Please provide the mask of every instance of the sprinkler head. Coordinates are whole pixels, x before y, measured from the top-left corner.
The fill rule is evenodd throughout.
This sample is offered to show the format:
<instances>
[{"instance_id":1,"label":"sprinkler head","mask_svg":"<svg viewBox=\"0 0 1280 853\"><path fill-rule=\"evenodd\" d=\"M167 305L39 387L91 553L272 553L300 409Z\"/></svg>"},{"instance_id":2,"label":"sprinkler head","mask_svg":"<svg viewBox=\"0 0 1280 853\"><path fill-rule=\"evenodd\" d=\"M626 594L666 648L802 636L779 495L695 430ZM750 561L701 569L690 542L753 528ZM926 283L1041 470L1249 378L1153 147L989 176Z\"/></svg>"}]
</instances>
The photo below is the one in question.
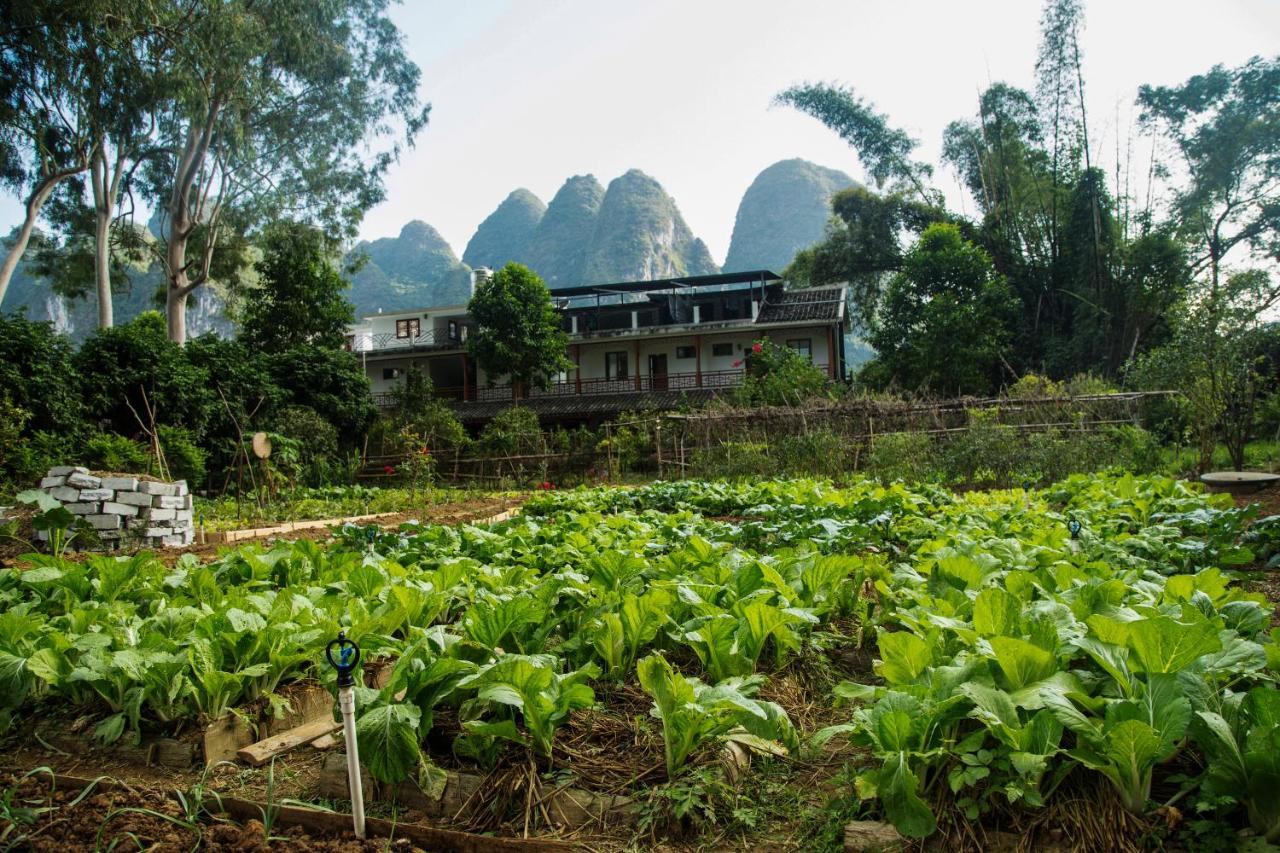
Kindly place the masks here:
<instances>
[{"instance_id":1,"label":"sprinkler head","mask_svg":"<svg viewBox=\"0 0 1280 853\"><path fill-rule=\"evenodd\" d=\"M1081 522L1073 518L1067 522L1067 527L1073 540L1079 539L1079 535L1082 528Z\"/></svg>"},{"instance_id":2,"label":"sprinkler head","mask_svg":"<svg viewBox=\"0 0 1280 853\"><path fill-rule=\"evenodd\" d=\"M330 665L334 667L338 675L337 682L338 688L348 688L353 686L355 682L352 674L360 661L360 650L358 644L345 637L345 631L340 631L338 638L329 643L326 648L326 657ZM335 650L338 656L335 661Z\"/></svg>"}]
</instances>

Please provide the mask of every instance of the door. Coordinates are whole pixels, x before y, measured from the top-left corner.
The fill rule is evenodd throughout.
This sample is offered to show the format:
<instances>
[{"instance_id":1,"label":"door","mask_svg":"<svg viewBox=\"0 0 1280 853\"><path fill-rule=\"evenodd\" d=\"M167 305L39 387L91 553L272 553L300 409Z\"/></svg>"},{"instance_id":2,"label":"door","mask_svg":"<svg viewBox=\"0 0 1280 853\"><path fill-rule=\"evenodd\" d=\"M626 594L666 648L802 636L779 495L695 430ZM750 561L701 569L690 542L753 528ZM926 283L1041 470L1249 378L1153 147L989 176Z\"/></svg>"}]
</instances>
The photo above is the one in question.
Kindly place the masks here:
<instances>
[{"instance_id":1,"label":"door","mask_svg":"<svg viewBox=\"0 0 1280 853\"><path fill-rule=\"evenodd\" d=\"M659 391L666 391L668 386L667 375L667 354L652 354L648 356L648 360L650 383L650 390Z\"/></svg>"}]
</instances>

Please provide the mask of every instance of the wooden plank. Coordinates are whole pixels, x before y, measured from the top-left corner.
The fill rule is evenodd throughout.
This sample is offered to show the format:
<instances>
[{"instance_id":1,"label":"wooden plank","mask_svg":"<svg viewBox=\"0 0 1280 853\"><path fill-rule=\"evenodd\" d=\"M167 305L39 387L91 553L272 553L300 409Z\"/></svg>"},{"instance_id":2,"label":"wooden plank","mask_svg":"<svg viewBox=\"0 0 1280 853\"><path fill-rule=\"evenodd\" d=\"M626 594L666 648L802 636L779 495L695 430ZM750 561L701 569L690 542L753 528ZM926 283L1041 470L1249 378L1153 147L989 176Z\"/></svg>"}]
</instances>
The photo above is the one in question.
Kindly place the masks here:
<instances>
[{"instance_id":1,"label":"wooden plank","mask_svg":"<svg viewBox=\"0 0 1280 853\"><path fill-rule=\"evenodd\" d=\"M237 750L237 757L257 768L270 761L273 757L315 740L320 737L338 730L341 725L328 720L320 720L303 725Z\"/></svg>"}]
</instances>

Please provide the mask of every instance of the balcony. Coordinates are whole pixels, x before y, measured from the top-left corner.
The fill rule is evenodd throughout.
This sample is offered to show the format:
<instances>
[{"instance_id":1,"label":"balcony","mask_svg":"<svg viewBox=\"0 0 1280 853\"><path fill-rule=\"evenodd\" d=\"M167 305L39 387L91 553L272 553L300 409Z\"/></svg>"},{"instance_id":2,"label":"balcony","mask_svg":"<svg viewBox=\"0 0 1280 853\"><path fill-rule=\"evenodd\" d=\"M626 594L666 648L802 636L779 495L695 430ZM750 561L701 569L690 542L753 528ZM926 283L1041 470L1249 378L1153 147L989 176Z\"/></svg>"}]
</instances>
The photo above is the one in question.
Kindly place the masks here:
<instances>
[{"instance_id":1,"label":"balcony","mask_svg":"<svg viewBox=\"0 0 1280 853\"><path fill-rule=\"evenodd\" d=\"M729 389L741 386L746 372L740 369L633 376L624 379L606 378L587 378L554 382L544 389L529 389L520 399L515 396L513 387L508 383L467 388L455 387L437 387L434 392L439 398L462 402L500 402L527 399L590 397L606 395L635 394ZM391 393L374 394L374 401L382 408L390 407L392 400ZM825 371L827 365L815 365Z\"/></svg>"},{"instance_id":2,"label":"balcony","mask_svg":"<svg viewBox=\"0 0 1280 853\"><path fill-rule=\"evenodd\" d=\"M465 343L459 334L450 334L447 328L425 330L419 335L408 337L398 337L394 332L371 334L363 339L369 344L362 352L374 352L405 350L456 349Z\"/></svg>"}]
</instances>

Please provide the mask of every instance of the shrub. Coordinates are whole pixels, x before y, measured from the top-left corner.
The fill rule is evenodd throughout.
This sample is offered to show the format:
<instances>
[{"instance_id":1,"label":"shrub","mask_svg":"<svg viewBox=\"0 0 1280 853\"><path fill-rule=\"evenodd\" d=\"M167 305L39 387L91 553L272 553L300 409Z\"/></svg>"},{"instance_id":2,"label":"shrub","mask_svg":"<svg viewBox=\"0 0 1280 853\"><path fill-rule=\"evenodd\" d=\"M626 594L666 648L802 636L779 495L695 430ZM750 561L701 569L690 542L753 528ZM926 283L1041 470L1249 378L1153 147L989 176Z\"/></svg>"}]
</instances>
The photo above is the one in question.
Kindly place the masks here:
<instances>
[{"instance_id":1,"label":"shrub","mask_svg":"<svg viewBox=\"0 0 1280 853\"><path fill-rule=\"evenodd\" d=\"M1065 384L1066 393L1071 396L1085 396L1115 393L1119 390L1113 383L1092 373L1079 373L1067 380Z\"/></svg>"},{"instance_id":2,"label":"shrub","mask_svg":"<svg viewBox=\"0 0 1280 853\"><path fill-rule=\"evenodd\" d=\"M22 317L0 315L0 397L27 413L26 426L27 431L47 430L71 434L83 428L85 418L70 344L53 330L52 324L32 322Z\"/></svg>"},{"instance_id":3,"label":"shrub","mask_svg":"<svg viewBox=\"0 0 1280 853\"><path fill-rule=\"evenodd\" d=\"M954 438L946 445L944 465L951 480L966 483L1011 484L1014 480L1014 474L1019 468L1022 449L1017 431L998 422L998 412L994 411L970 411L970 428Z\"/></svg>"},{"instance_id":4,"label":"shrub","mask_svg":"<svg viewBox=\"0 0 1280 853\"><path fill-rule=\"evenodd\" d=\"M128 473L146 473L150 471L152 462L148 446L116 433L104 433L91 437L85 444L84 450L80 457L84 464L99 470Z\"/></svg>"},{"instance_id":5,"label":"shrub","mask_svg":"<svg viewBox=\"0 0 1280 853\"><path fill-rule=\"evenodd\" d=\"M771 448L776 470L790 474L807 474L815 476L830 476L836 473L852 469L855 461L850 458L853 449L847 440L828 429L817 429L805 433L781 436Z\"/></svg>"},{"instance_id":6,"label":"shrub","mask_svg":"<svg viewBox=\"0 0 1280 853\"><path fill-rule=\"evenodd\" d=\"M340 470L342 466L336 429L313 410L303 406L285 406L278 412L272 422L272 431L297 445L296 478L311 486L318 486L331 481L333 472Z\"/></svg>"},{"instance_id":7,"label":"shrub","mask_svg":"<svg viewBox=\"0 0 1280 853\"><path fill-rule=\"evenodd\" d=\"M739 403L746 406L767 405L799 405L810 399L831 397L833 388L826 373L796 351L766 339L753 343L751 352L745 356L746 372L743 384L737 394Z\"/></svg>"},{"instance_id":8,"label":"shrub","mask_svg":"<svg viewBox=\"0 0 1280 853\"><path fill-rule=\"evenodd\" d=\"M1021 377L1011 386L1006 390L1006 396L1017 399L1054 398L1060 398L1066 396L1066 390L1063 384L1034 373L1027 373Z\"/></svg>"},{"instance_id":9,"label":"shrub","mask_svg":"<svg viewBox=\"0 0 1280 853\"><path fill-rule=\"evenodd\" d=\"M480 452L486 456L497 457L539 453L542 448L541 438L542 434L536 413L527 407L513 406L500 413L486 424L477 441Z\"/></svg>"},{"instance_id":10,"label":"shrub","mask_svg":"<svg viewBox=\"0 0 1280 853\"><path fill-rule=\"evenodd\" d=\"M696 450L692 455L690 461L694 475L700 477L724 479L771 475L775 472L776 466L775 460L769 456L764 443L747 441L730 441L708 448Z\"/></svg>"},{"instance_id":11,"label":"shrub","mask_svg":"<svg viewBox=\"0 0 1280 853\"><path fill-rule=\"evenodd\" d=\"M368 378L354 355L345 351L326 350L313 347L296 347L283 353L268 357L267 362L273 382L280 387L287 402L312 409L336 429L340 446L346 448L357 448L377 415L377 409L371 398Z\"/></svg>"},{"instance_id":12,"label":"shrub","mask_svg":"<svg viewBox=\"0 0 1280 853\"><path fill-rule=\"evenodd\" d=\"M940 451L933 437L926 433L891 433L877 436L873 439L866 463L865 469L883 482L901 480L908 483L917 482L935 482L944 478L940 466Z\"/></svg>"},{"instance_id":13,"label":"shrub","mask_svg":"<svg viewBox=\"0 0 1280 853\"><path fill-rule=\"evenodd\" d=\"M175 479L185 479L192 490L203 484L206 472L204 451L195 443L190 432L180 427L162 425L158 427L159 439L171 477Z\"/></svg>"}]
</instances>

